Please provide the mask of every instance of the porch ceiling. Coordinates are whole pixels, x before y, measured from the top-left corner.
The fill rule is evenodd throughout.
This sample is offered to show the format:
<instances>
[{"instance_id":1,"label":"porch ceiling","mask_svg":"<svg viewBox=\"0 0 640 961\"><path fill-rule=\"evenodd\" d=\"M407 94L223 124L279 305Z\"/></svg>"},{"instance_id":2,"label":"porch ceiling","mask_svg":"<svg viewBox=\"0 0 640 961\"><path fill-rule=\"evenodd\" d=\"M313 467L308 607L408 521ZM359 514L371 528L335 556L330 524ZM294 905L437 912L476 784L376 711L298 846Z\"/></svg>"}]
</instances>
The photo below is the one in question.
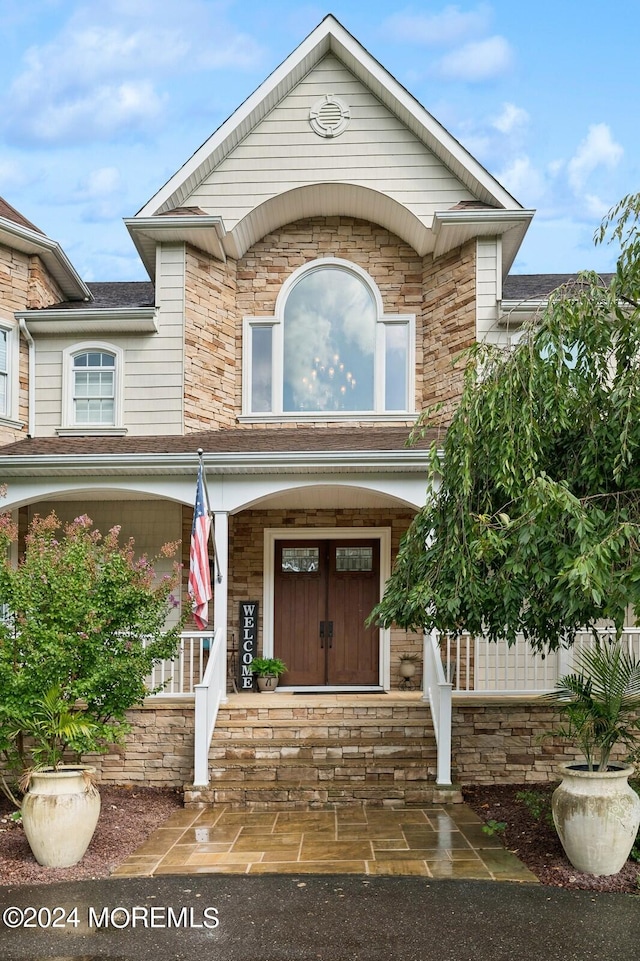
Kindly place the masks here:
<instances>
[{"instance_id":1,"label":"porch ceiling","mask_svg":"<svg viewBox=\"0 0 640 961\"><path fill-rule=\"evenodd\" d=\"M398 508L398 498L375 491L357 487L326 486L316 485L308 487L284 491L270 495L249 506L264 509L310 510L315 509L381 509Z\"/></svg>"}]
</instances>

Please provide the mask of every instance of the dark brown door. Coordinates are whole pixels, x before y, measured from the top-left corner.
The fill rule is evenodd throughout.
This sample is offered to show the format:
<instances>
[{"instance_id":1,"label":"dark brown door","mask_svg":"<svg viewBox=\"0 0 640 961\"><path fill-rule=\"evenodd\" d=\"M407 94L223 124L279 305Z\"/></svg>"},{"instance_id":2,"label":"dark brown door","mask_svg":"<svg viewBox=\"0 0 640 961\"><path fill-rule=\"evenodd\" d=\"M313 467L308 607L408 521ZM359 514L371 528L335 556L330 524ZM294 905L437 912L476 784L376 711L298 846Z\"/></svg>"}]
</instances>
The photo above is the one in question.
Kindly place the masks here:
<instances>
[{"instance_id":1,"label":"dark brown door","mask_svg":"<svg viewBox=\"0 0 640 961\"><path fill-rule=\"evenodd\" d=\"M379 544L377 540L277 541L275 547L274 613L274 652L287 664L288 672L282 678L282 683L298 686L340 686L377 685L379 681L379 630L365 625L366 619L379 598Z\"/></svg>"}]
</instances>

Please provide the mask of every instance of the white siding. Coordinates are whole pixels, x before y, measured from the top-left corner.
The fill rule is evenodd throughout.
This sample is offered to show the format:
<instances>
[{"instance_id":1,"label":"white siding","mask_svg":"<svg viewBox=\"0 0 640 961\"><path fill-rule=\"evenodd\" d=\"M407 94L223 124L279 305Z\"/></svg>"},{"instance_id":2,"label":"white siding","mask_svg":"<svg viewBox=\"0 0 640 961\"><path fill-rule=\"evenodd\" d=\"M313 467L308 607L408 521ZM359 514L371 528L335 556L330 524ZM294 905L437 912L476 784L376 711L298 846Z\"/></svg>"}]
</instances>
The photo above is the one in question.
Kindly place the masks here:
<instances>
[{"instance_id":1,"label":"white siding","mask_svg":"<svg viewBox=\"0 0 640 961\"><path fill-rule=\"evenodd\" d=\"M160 434L181 434L183 427L183 380L184 246L180 244L165 247L159 252L156 294L159 333L145 335L101 334L93 338L81 336L38 337L36 355L36 436L51 436L62 426L62 367L64 350L80 343L99 342L119 347L123 352L124 374L124 395L123 424L130 435Z\"/></svg>"},{"instance_id":2,"label":"white siding","mask_svg":"<svg viewBox=\"0 0 640 961\"><path fill-rule=\"evenodd\" d=\"M498 299L501 281L500 246L501 238L483 238L477 239L477 281L476 285L477 311L477 340L487 340L493 343L503 343L503 332L497 327L498 311Z\"/></svg>"},{"instance_id":3,"label":"white siding","mask_svg":"<svg viewBox=\"0 0 640 961\"><path fill-rule=\"evenodd\" d=\"M233 229L239 221L261 203L288 190L320 182L356 184L385 193L407 207L424 222L429 224L434 211L449 208L461 200L473 199L472 195L434 155L334 56L327 56L238 146L191 195L187 203L223 217L227 230ZM340 97L350 109L351 122L339 137L326 139L315 134L309 124L309 111L315 102L327 94Z\"/></svg>"}]
</instances>

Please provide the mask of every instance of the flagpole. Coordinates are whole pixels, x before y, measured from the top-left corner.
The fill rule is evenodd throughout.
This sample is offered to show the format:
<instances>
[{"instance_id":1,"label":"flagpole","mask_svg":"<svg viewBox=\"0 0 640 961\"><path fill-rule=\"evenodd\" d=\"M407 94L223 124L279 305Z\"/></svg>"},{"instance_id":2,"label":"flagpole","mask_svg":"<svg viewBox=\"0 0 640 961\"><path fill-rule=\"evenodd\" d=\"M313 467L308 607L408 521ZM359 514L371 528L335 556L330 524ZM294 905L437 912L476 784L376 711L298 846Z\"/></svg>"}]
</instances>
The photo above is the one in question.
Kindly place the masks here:
<instances>
[{"instance_id":1,"label":"flagpole","mask_svg":"<svg viewBox=\"0 0 640 961\"><path fill-rule=\"evenodd\" d=\"M210 533L213 549L217 583L221 583L223 578L221 573L215 537L215 526L213 522L213 513L211 510L206 477L206 473L203 460L203 456L204 452L202 448L198 448L197 452L199 459L200 470L201 470L207 513L212 520L210 527Z\"/></svg>"}]
</instances>

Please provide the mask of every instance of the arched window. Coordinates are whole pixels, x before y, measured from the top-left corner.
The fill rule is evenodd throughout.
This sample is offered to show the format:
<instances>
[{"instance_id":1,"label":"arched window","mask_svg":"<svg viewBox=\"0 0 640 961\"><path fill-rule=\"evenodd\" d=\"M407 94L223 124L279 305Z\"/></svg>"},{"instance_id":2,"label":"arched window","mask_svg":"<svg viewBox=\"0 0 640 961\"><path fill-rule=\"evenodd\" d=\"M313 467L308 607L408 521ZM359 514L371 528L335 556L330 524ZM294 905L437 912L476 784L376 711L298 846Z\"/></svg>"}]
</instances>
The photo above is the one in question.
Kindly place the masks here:
<instances>
[{"instance_id":1,"label":"arched window","mask_svg":"<svg viewBox=\"0 0 640 961\"><path fill-rule=\"evenodd\" d=\"M320 417L405 414L413 413L414 315L385 315L378 289L366 272L347 261L325 258L299 269L284 284L277 301L275 317L245 318L244 347L244 414L297 418L307 416Z\"/></svg>"},{"instance_id":2,"label":"arched window","mask_svg":"<svg viewBox=\"0 0 640 961\"><path fill-rule=\"evenodd\" d=\"M123 351L119 347L106 343L86 342L66 348L63 352L63 393L62 422L58 432L88 433L115 433L125 432L122 425L123 411Z\"/></svg>"},{"instance_id":3,"label":"arched window","mask_svg":"<svg viewBox=\"0 0 640 961\"><path fill-rule=\"evenodd\" d=\"M73 399L74 421L77 425L88 424L100 424L113 425L115 416L115 355L101 350L91 350L74 355L73 360Z\"/></svg>"}]
</instances>

